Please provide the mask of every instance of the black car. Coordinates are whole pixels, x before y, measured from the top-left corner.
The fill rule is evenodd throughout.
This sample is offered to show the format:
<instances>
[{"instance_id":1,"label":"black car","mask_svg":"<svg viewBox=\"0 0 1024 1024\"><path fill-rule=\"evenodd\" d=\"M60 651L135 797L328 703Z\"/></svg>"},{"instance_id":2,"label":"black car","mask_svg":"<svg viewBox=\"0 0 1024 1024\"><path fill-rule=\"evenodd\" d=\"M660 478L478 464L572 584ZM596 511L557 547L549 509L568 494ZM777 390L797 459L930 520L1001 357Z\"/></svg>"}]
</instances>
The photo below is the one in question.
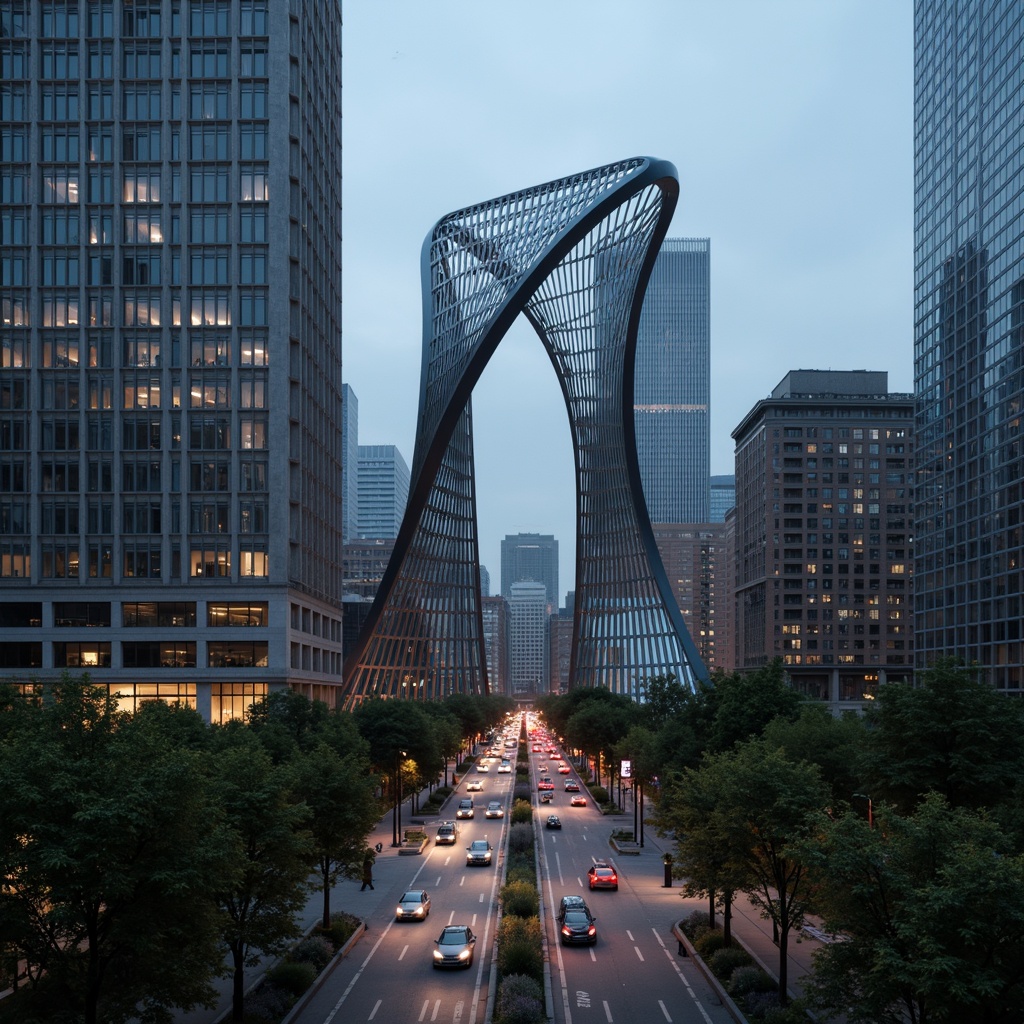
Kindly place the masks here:
<instances>
[{"instance_id":1,"label":"black car","mask_svg":"<svg viewBox=\"0 0 1024 1024\"><path fill-rule=\"evenodd\" d=\"M561 941L563 945L576 944L595 944L597 935L596 930L596 920L585 905L565 910L561 918L560 929Z\"/></svg>"},{"instance_id":2,"label":"black car","mask_svg":"<svg viewBox=\"0 0 1024 1024\"><path fill-rule=\"evenodd\" d=\"M560 830L562 826L559 816L552 814L547 817L546 822L546 828Z\"/></svg>"},{"instance_id":3,"label":"black car","mask_svg":"<svg viewBox=\"0 0 1024 1024\"><path fill-rule=\"evenodd\" d=\"M586 902L582 896L574 895L566 895L561 898L557 914L557 919L560 924L566 913L571 910L580 909L588 910Z\"/></svg>"}]
</instances>

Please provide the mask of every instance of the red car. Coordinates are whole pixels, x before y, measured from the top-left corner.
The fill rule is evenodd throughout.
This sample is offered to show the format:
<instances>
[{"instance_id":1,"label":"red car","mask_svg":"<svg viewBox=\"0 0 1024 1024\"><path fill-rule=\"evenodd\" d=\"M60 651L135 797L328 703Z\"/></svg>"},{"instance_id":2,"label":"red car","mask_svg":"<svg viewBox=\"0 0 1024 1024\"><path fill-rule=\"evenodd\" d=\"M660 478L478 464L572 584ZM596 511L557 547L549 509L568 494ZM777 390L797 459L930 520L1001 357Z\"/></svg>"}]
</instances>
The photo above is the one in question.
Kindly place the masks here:
<instances>
[{"instance_id":1,"label":"red car","mask_svg":"<svg viewBox=\"0 0 1024 1024\"><path fill-rule=\"evenodd\" d=\"M554 790L554 783L549 777L544 777L538 783L538 791Z\"/></svg>"},{"instance_id":2,"label":"red car","mask_svg":"<svg viewBox=\"0 0 1024 1024\"><path fill-rule=\"evenodd\" d=\"M614 869L607 865L603 864L595 864L588 870L589 882L589 888L592 890L600 888L612 889L617 891L618 887L618 883L617 874Z\"/></svg>"}]
</instances>

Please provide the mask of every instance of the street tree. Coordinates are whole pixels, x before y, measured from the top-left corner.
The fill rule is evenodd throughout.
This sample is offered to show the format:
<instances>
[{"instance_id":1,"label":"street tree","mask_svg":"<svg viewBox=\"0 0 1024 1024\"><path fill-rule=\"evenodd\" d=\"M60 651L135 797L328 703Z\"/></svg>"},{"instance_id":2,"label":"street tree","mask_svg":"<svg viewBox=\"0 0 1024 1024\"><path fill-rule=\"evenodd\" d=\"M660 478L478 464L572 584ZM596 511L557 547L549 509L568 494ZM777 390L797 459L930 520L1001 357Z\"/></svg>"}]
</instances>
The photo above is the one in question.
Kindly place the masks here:
<instances>
[{"instance_id":1,"label":"street tree","mask_svg":"<svg viewBox=\"0 0 1024 1024\"><path fill-rule=\"evenodd\" d=\"M294 772L289 764L276 765L251 731L233 731L226 733L214 767L217 793L231 836L231 874L213 894L221 916L222 935L231 956L233 1020L243 1020L244 968L257 962L260 955L281 953L297 932L296 919L310 891L310 866L314 861L314 847L308 827L309 807L299 800Z\"/></svg>"},{"instance_id":2,"label":"street tree","mask_svg":"<svg viewBox=\"0 0 1024 1024\"><path fill-rule=\"evenodd\" d=\"M930 1021L977 1021L986 1024L1019 1024L1024 1015L1024 858L986 812L951 807L941 795L931 792L909 816L886 804L876 805L873 827L851 811L833 818L821 814L814 833L802 846L800 854L810 867L816 888L816 906L828 928L843 935L843 940L821 948L806 988L818 1009L843 1013L850 1024L925 1024Z\"/></svg>"},{"instance_id":3,"label":"street tree","mask_svg":"<svg viewBox=\"0 0 1024 1024\"><path fill-rule=\"evenodd\" d=\"M171 1007L211 1006L215 993L209 981L223 970L223 954L209 889L225 876L229 842L207 778L207 754L174 743L175 730L160 727L183 718L157 713L121 714L105 688L67 675L52 687L45 701L30 701L15 711L20 728L0 745L0 878L0 943L28 965L29 983L10 997L10 1010L18 1020L82 1021L86 1024L169 1021Z\"/></svg>"}]
</instances>

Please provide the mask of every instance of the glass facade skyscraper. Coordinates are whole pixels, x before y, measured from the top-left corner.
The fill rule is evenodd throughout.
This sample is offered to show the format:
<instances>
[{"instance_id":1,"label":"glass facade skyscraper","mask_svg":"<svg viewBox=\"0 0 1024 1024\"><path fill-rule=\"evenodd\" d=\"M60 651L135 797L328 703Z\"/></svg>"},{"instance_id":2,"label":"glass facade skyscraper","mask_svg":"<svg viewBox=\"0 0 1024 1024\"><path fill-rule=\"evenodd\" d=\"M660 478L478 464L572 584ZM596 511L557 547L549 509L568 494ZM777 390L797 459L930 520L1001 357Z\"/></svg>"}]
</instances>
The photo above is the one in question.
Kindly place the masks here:
<instances>
[{"instance_id":1,"label":"glass facade skyscraper","mask_svg":"<svg viewBox=\"0 0 1024 1024\"><path fill-rule=\"evenodd\" d=\"M408 500L410 481L409 466L395 445L358 445L358 510L357 514L358 534L359 539L382 538L397 538Z\"/></svg>"},{"instance_id":2,"label":"glass facade skyscraper","mask_svg":"<svg viewBox=\"0 0 1024 1024\"><path fill-rule=\"evenodd\" d=\"M915 611L917 665L923 669L943 655L981 666L986 677L1000 690L1019 693L1024 687L1021 592L1024 585L1024 452L1020 438L1024 390L1024 165L1020 127L1024 109L1024 17L1019 4L960 0L917 0L915 11L915 369L917 453Z\"/></svg>"},{"instance_id":3,"label":"glass facade skyscraper","mask_svg":"<svg viewBox=\"0 0 1024 1024\"><path fill-rule=\"evenodd\" d=\"M0 304L0 673L41 680L83 671L118 694L126 710L147 699L184 700L216 722L236 717L270 688L288 686L330 701L341 672L342 516L341 313L341 6L339 0L156 0L56 3L0 1Z\"/></svg>"},{"instance_id":4,"label":"glass facade skyscraper","mask_svg":"<svg viewBox=\"0 0 1024 1024\"><path fill-rule=\"evenodd\" d=\"M506 535L501 542L501 595L507 598L512 597L512 585L526 581L539 582L545 585L548 605L555 611L560 600L559 589L559 547L557 539L552 535L544 535L529 533L522 533L514 535Z\"/></svg>"},{"instance_id":5,"label":"glass facade skyscraper","mask_svg":"<svg viewBox=\"0 0 1024 1024\"><path fill-rule=\"evenodd\" d=\"M640 320L635 361L634 416L639 467L650 520L656 523L704 523L709 522L710 420L710 239L667 238L659 252L647 290Z\"/></svg>"}]
</instances>

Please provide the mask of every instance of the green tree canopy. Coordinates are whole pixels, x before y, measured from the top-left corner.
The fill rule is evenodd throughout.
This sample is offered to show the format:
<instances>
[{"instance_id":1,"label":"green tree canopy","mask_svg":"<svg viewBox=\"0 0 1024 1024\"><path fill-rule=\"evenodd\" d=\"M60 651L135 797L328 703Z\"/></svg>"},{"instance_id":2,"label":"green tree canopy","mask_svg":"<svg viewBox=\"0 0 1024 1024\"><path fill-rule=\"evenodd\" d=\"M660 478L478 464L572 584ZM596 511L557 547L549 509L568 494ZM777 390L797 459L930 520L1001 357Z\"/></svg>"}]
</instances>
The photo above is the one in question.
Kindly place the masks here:
<instances>
[{"instance_id":1,"label":"green tree canopy","mask_svg":"<svg viewBox=\"0 0 1024 1024\"><path fill-rule=\"evenodd\" d=\"M206 755L174 741L193 732L184 715L155 708L133 717L118 712L106 689L67 676L52 687L46 701L30 701L15 711L20 727L0 745L0 891L0 943L24 959L38 984L21 989L4 1008L20 1020L84 1021L88 1024L170 1020L167 1008L212 1004L210 979L223 969L223 951L210 891L228 871L229 841L208 782Z\"/></svg>"}]
</instances>

